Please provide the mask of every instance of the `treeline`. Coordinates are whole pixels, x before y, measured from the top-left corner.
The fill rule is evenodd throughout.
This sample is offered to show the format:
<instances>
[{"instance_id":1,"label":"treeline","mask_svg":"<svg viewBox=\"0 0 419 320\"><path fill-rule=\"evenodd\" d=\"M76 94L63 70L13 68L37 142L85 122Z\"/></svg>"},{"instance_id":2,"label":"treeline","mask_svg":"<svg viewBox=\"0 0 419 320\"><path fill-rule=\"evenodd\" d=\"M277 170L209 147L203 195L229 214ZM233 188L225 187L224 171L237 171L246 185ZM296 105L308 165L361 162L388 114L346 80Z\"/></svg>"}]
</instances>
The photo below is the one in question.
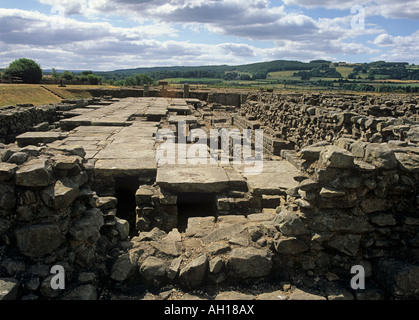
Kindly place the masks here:
<instances>
[{"instance_id":1,"label":"treeline","mask_svg":"<svg viewBox=\"0 0 419 320\"><path fill-rule=\"evenodd\" d=\"M295 72L294 75L295 76L301 77L301 80L309 80L314 77L325 78L343 78L343 76L334 68L332 68L327 65L328 66L325 66L317 67L309 71L305 71Z\"/></svg>"},{"instance_id":2,"label":"treeline","mask_svg":"<svg viewBox=\"0 0 419 320\"><path fill-rule=\"evenodd\" d=\"M361 73L368 74L368 79L373 80L379 77L384 79L407 80L419 80L419 69L410 68L409 63L397 63L393 62L377 61L378 62L367 63L356 66L353 71L348 77L350 79L355 79L359 78Z\"/></svg>"},{"instance_id":3,"label":"treeline","mask_svg":"<svg viewBox=\"0 0 419 320\"><path fill-rule=\"evenodd\" d=\"M115 86L138 86L151 85L155 83L154 79L147 75L143 74L137 74L134 76L130 76L124 79L120 79L115 81L112 80L108 83Z\"/></svg>"},{"instance_id":4,"label":"treeline","mask_svg":"<svg viewBox=\"0 0 419 320\"><path fill-rule=\"evenodd\" d=\"M128 77L135 77L136 74L146 74L156 81L169 78L183 78L196 79L201 78L231 80L253 80L266 79L269 72L287 71L291 70L298 71L307 71L317 69L322 70L329 67L332 62L323 60L316 60L308 63L296 61L276 60L276 61L257 63L244 65L234 66L221 65L217 66L181 67L163 67L143 68L120 70L96 73L109 81L125 80Z\"/></svg>"},{"instance_id":5,"label":"treeline","mask_svg":"<svg viewBox=\"0 0 419 320\"><path fill-rule=\"evenodd\" d=\"M364 92L390 93L419 93L419 87L417 86L407 86L391 85L387 85L375 86L368 84L342 84L341 89L349 91Z\"/></svg>"},{"instance_id":6,"label":"treeline","mask_svg":"<svg viewBox=\"0 0 419 320\"><path fill-rule=\"evenodd\" d=\"M65 71L61 73L58 73L53 67L51 75L53 80L57 82L68 82L81 84L100 85L105 81L102 77L96 75L91 71L83 71L82 73L78 74L69 71Z\"/></svg>"}]
</instances>

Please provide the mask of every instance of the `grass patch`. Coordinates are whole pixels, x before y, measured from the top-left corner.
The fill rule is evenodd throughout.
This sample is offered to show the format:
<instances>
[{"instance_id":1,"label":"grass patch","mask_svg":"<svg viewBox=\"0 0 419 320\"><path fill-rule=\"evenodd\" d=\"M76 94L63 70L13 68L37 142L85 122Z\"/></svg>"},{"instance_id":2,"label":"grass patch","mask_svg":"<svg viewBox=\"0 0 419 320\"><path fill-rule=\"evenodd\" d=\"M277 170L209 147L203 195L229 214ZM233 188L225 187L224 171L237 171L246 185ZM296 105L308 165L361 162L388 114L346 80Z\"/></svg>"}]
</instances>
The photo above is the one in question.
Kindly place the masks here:
<instances>
[{"instance_id":1,"label":"grass patch","mask_svg":"<svg viewBox=\"0 0 419 320\"><path fill-rule=\"evenodd\" d=\"M64 99L84 99L93 97L88 91L89 89L106 88L116 88L109 86L85 86L69 85L66 87L58 87L58 85L44 85L50 90L54 92L53 94L38 84L0 84L0 106L14 105L19 104L26 104L41 105L60 102L62 100L60 97Z\"/></svg>"},{"instance_id":2,"label":"grass patch","mask_svg":"<svg viewBox=\"0 0 419 320\"><path fill-rule=\"evenodd\" d=\"M352 73L353 73L354 68L352 67L340 66L342 67L336 67L336 69L343 77L344 78L348 78L348 76Z\"/></svg>"},{"instance_id":3,"label":"grass patch","mask_svg":"<svg viewBox=\"0 0 419 320\"><path fill-rule=\"evenodd\" d=\"M38 85L22 84L2 84L0 87L0 106L14 105L19 104L29 104L40 105L44 104L57 103L61 101L61 99Z\"/></svg>"},{"instance_id":4,"label":"grass patch","mask_svg":"<svg viewBox=\"0 0 419 320\"><path fill-rule=\"evenodd\" d=\"M288 70L290 71L286 71L272 72L268 74L268 79L273 80L277 80L287 78L293 78L294 72L299 72L296 70ZM294 78L298 78L299 77L294 77Z\"/></svg>"}]
</instances>

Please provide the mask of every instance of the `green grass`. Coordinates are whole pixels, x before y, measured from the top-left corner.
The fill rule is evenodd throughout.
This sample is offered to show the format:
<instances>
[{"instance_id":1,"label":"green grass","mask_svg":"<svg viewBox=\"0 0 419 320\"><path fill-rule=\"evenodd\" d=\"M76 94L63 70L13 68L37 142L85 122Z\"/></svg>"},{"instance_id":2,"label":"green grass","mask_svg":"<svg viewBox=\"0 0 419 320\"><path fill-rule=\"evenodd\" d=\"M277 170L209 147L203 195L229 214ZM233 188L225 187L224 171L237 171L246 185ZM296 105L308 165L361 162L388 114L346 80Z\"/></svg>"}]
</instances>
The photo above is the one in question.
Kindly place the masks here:
<instances>
[{"instance_id":1,"label":"green grass","mask_svg":"<svg viewBox=\"0 0 419 320\"><path fill-rule=\"evenodd\" d=\"M61 101L61 99L38 85L18 84L2 84L0 87L0 106L14 105L19 104L30 104L39 105L43 104L56 103Z\"/></svg>"},{"instance_id":2,"label":"green grass","mask_svg":"<svg viewBox=\"0 0 419 320\"><path fill-rule=\"evenodd\" d=\"M297 79L299 77L295 77L293 76L295 72L299 72L296 70L288 70L290 71L286 71L272 72L268 74L268 79L272 80L289 79L293 78Z\"/></svg>"},{"instance_id":3,"label":"green grass","mask_svg":"<svg viewBox=\"0 0 419 320\"><path fill-rule=\"evenodd\" d=\"M197 84L202 84L215 83L224 81L223 79L213 78L169 78L161 80L169 83L169 85L184 83Z\"/></svg>"},{"instance_id":4,"label":"green grass","mask_svg":"<svg viewBox=\"0 0 419 320\"><path fill-rule=\"evenodd\" d=\"M40 105L60 102L61 98L55 95L39 85L40 84L0 84L0 106L14 105L19 104L27 104ZM88 90L94 88L107 87L105 86L74 86L68 85L67 87L59 88L58 85L45 85L51 90L66 99L79 99L92 97Z\"/></svg>"},{"instance_id":5,"label":"green grass","mask_svg":"<svg viewBox=\"0 0 419 320\"><path fill-rule=\"evenodd\" d=\"M347 78L349 75L350 74L353 72L354 68L353 67L339 66L341 67L336 67L336 70L344 77L342 78Z\"/></svg>"}]
</instances>

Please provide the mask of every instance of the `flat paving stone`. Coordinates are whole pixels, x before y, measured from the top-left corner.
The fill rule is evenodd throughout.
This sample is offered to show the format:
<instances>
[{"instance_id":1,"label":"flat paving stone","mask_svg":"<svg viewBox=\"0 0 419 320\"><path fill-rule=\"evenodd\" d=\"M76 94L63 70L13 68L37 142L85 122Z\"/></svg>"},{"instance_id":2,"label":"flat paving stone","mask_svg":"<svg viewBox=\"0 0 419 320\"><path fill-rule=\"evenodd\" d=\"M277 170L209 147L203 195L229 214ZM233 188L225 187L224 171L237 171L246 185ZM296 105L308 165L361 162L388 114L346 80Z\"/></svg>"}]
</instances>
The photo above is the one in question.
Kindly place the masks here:
<instances>
[{"instance_id":1,"label":"flat paving stone","mask_svg":"<svg viewBox=\"0 0 419 320\"><path fill-rule=\"evenodd\" d=\"M157 173L157 167L156 162L152 159L102 159L95 162L95 173L97 177L105 177L128 176L155 176Z\"/></svg>"},{"instance_id":2,"label":"flat paving stone","mask_svg":"<svg viewBox=\"0 0 419 320\"><path fill-rule=\"evenodd\" d=\"M217 166L203 165L166 165L158 167L156 182L160 187L170 191L170 190L183 193L217 193L229 189L230 181L223 168Z\"/></svg>"},{"instance_id":3,"label":"flat paving stone","mask_svg":"<svg viewBox=\"0 0 419 320\"><path fill-rule=\"evenodd\" d=\"M59 132L50 131L46 132L27 132L16 137L16 141L18 142L19 147L22 147L30 145L36 145L40 143L49 143L53 142L57 140L61 140L67 137L68 133L64 132Z\"/></svg>"},{"instance_id":4,"label":"flat paving stone","mask_svg":"<svg viewBox=\"0 0 419 320\"><path fill-rule=\"evenodd\" d=\"M197 123L197 117L193 116L173 116L169 117L169 123L174 124L176 124L180 122L184 122L188 124L195 123Z\"/></svg>"},{"instance_id":5,"label":"flat paving stone","mask_svg":"<svg viewBox=\"0 0 419 320\"><path fill-rule=\"evenodd\" d=\"M288 162L286 161L265 161L263 164L263 169L260 174L252 175L246 174L243 169L237 166L237 170L242 173L247 180L247 183L250 190L257 194L266 194L275 195L284 193L288 189L296 187L299 183L293 178L301 175L301 172Z\"/></svg>"}]
</instances>

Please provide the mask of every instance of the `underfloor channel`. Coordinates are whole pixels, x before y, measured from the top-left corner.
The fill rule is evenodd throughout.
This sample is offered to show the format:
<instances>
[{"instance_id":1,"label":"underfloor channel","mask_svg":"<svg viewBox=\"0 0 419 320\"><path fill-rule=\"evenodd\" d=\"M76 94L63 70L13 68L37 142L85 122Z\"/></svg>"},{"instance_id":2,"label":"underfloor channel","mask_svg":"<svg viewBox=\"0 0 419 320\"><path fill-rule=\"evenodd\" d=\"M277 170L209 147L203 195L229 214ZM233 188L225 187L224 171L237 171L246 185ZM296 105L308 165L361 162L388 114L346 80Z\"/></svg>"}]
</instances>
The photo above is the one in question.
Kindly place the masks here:
<instances>
[{"instance_id":1,"label":"underfloor channel","mask_svg":"<svg viewBox=\"0 0 419 320\"><path fill-rule=\"evenodd\" d=\"M187 226L189 218L196 217L205 217L212 216L216 217L217 213L216 206L216 194L198 193L179 193L178 196L178 229L180 233L186 231Z\"/></svg>"},{"instance_id":2,"label":"underfloor channel","mask_svg":"<svg viewBox=\"0 0 419 320\"><path fill-rule=\"evenodd\" d=\"M124 177L122 178L117 178L115 181L115 195L118 200L117 209L117 214L118 218L123 219L129 222L130 228L130 238L139 234L136 230L136 209L135 194L139 187L140 183L137 177Z\"/></svg>"}]
</instances>

